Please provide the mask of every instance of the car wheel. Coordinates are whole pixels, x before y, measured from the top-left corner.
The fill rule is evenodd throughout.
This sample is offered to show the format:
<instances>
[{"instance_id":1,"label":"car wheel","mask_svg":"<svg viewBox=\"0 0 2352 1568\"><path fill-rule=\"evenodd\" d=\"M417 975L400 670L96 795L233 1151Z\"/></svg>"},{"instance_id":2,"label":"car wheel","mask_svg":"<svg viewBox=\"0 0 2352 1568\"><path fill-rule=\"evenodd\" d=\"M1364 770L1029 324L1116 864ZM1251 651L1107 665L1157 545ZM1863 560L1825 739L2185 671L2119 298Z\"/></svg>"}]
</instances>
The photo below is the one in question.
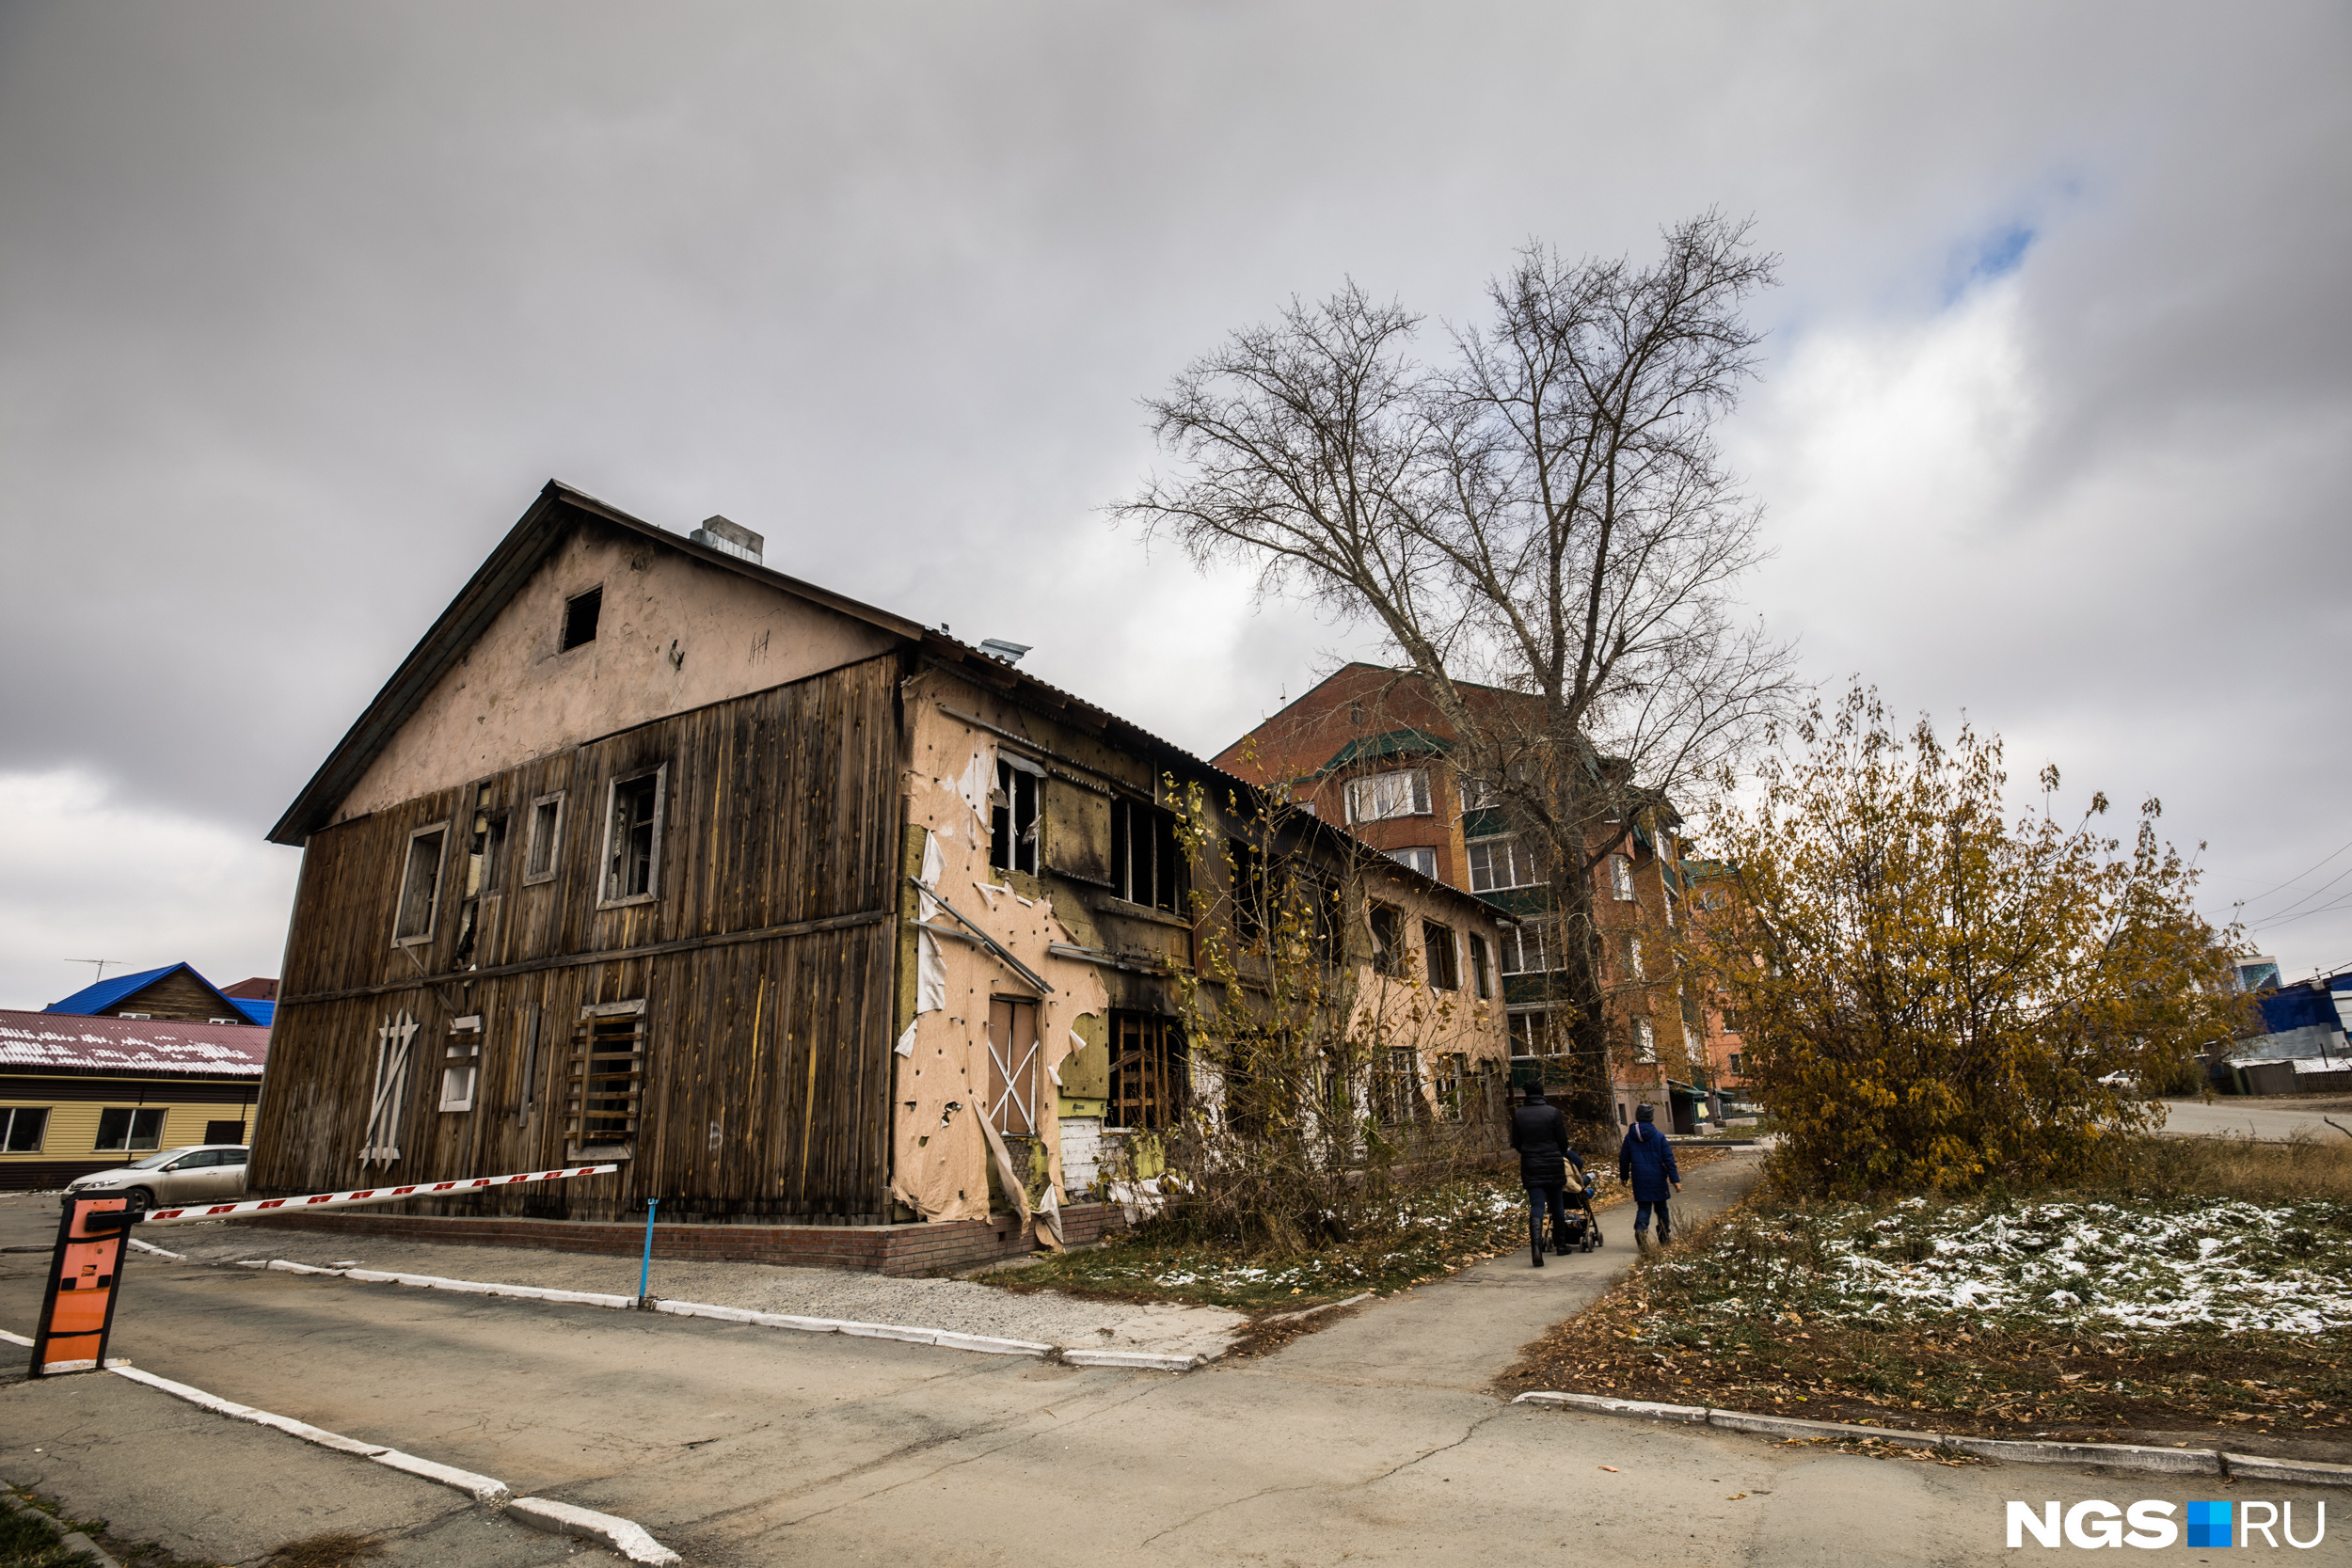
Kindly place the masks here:
<instances>
[{"instance_id":1,"label":"car wheel","mask_svg":"<svg viewBox=\"0 0 2352 1568\"><path fill-rule=\"evenodd\" d=\"M136 1215L142 1215L154 1206L154 1196L151 1190L142 1187L135 1187L125 1193L127 1212Z\"/></svg>"}]
</instances>

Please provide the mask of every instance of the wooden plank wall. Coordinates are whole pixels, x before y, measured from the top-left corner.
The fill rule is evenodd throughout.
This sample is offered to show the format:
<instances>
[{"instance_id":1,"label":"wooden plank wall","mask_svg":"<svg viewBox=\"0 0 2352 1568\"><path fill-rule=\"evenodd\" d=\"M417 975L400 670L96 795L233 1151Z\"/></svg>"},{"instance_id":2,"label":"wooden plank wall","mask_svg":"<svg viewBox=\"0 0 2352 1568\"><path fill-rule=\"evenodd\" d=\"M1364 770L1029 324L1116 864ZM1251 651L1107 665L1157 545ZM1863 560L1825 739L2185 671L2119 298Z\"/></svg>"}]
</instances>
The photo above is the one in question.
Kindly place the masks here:
<instances>
[{"instance_id":1,"label":"wooden plank wall","mask_svg":"<svg viewBox=\"0 0 2352 1568\"><path fill-rule=\"evenodd\" d=\"M403 1011L418 1019L398 1165L363 1179L411 1180L521 1170L567 1163L564 1111L572 1029L584 1005L645 998L647 1061L641 1132L620 1175L526 1188L460 1210L604 1219L658 1196L664 1214L875 1222L886 1210L892 960L899 816L898 659L894 655L640 727L479 781L509 816L501 893L486 900L473 968L453 969L476 783L324 830L308 844L255 1146L252 1187L274 1194L323 1190L357 1183L379 1027ZM606 785L616 777L668 765L659 898L619 910L596 909ZM390 939L408 833L443 819L453 824L441 907L431 944L402 950ZM471 1112L437 1111L450 1019L477 1012L484 1020L480 1082ZM535 886L521 882L532 798L566 791L558 876ZM595 958L675 942L675 951Z\"/></svg>"}]
</instances>

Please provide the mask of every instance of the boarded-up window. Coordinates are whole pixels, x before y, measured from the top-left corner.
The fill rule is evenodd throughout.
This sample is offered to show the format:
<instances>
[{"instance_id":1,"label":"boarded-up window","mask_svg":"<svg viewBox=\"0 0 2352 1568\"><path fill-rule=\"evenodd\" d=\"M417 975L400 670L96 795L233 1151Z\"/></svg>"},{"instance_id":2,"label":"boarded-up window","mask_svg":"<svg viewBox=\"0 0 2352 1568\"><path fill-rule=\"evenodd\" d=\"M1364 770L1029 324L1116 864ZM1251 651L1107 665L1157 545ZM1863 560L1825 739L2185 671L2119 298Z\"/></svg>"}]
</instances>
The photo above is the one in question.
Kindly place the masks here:
<instances>
[{"instance_id":1,"label":"boarded-up window","mask_svg":"<svg viewBox=\"0 0 2352 1568\"><path fill-rule=\"evenodd\" d=\"M376 1033L377 1046L366 1132L363 1140L360 1164L388 1164L401 1159L400 1144L407 1090L411 1046L419 1026L414 1017L405 1012L388 1017Z\"/></svg>"},{"instance_id":2,"label":"boarded-up window","mask_svg":"<svg viewBox=\"0 0 2352 1568\"><path fill-rule=\"evenodd\" d=\"M429 942L434 929L447 831L446 823L417 830L409 835L396 917L395 944Z\"/></svg>"},{"instance_id":3,"label":"boarded-up window","mask_svg":"<svg viewBox=\"0 0 2352 1568\"><path fill-rule=\"evenodd\" d=\"M1174 1020L1143 1013L1113 1012L1110 1081L1105 1117L1106 1126L1132 1129L1161 1129L1171 1125L1185 1101L1187 1060L1182 1029Z\"/></svg>"},{"instance_id":4,"label":"boarded-up window","mask_svg":"<svg viewBox=\"0 0 2352 1568\"><path fill-rule=\"evenodd\" d=\"M989 1057L989 1115L998 1131L1010 1138L1038 1136L1041 1055L1037 1028L1037 1005L1032 1002L999 998L992 1000L987 1039Z\"/></svg>"},{"instance_id":5,"label":"boarded-up window","mask_svg":"<svg viewBox=\"0 0 2352 1568\"><path fill-rule=\"evenodd\" d=\"M644 1082L644 1002L601 1005L585 1009L575 1032L567 1108L567 1134L575 1147L626 1145L635 1138L641 1118Z\"/></svg>"}]
</instances>

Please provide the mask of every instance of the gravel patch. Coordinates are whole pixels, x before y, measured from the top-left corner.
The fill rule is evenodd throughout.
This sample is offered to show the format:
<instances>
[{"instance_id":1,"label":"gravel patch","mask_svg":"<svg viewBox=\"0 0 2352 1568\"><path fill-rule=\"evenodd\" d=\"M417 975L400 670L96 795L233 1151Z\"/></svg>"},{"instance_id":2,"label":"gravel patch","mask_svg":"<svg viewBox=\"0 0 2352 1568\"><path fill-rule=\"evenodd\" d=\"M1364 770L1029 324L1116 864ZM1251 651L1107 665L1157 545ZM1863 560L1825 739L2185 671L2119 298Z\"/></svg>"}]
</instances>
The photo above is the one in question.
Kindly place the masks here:
<instances>
[{"instance_id":1,"label":"gravel patch","mask_svg":"<svg viewBox=\"0 0 2352 1568\"><path fill-rule=\"evenodd\" d=\"M1244 1315L1224 1308L1169 1304L1138 1305L1078 1298L1053 1291L1014 1292L967 1280L894 1277L858 1272L734 1262L654 1259L650 1290L658 1297L767 1312L938 1329L958 1333L1051 1343L1067 1350L1101 1350L1181 1355L1223 1354L1246 1324ZM220 1225L162 1226L141 1239L197 1261L220 1264L253 1259L281 1259L318 1267L343 1266L492 1283L635 1295L640 1259L516 1248L457 1246Z\"/></svg>"}]
</instances>

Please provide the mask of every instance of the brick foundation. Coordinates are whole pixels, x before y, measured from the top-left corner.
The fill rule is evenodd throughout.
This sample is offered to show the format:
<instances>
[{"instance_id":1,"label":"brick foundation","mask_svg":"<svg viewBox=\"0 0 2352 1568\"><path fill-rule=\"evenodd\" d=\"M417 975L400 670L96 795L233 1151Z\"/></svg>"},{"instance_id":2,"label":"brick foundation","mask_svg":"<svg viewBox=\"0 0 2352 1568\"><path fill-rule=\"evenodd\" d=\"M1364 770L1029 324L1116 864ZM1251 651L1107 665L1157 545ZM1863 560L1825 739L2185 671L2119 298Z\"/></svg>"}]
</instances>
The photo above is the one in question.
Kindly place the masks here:
<instances>
[{"instance_id":1,"label":"brick foundation","mask_svg":"<svg viewBox=\"0 0 2352 1568\"><path fill-rule=\"evenodd\" d=\"M882 1226L768 1226L739 1224L655 1224L652 1252L660 1259L746 1262L870 1272L898 1276L961 1271L1034 1250L1010 1216L995 1215L987 1220ZM259 1215L229 1222L266 1229L297 1229L440 1244L529 1248L608 1256L639 1256L644 1245L643 1224L342 1212ZM1092 1244L1125 1223L1116 1205L1082 1204L1062 1210L1063 1234L1072 1248Z\"/></svg>"}]
</instances>

